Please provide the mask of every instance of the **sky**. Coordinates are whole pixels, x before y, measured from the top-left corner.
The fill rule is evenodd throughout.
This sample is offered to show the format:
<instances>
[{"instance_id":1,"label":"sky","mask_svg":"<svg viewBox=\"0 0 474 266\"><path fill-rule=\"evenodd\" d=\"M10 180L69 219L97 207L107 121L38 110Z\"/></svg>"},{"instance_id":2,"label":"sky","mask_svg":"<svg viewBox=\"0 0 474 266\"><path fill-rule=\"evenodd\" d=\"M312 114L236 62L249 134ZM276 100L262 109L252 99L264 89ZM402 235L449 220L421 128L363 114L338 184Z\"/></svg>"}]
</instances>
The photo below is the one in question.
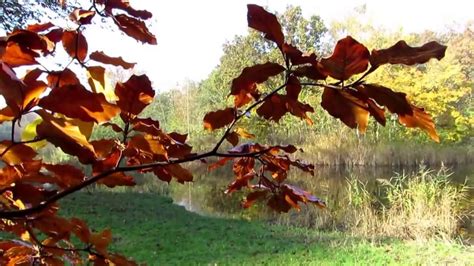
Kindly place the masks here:
<instances>
[{"instance_id":1,"label":"sky","mask_svg":"<svg viewBox=\"0 0 474 266\"><path fill-rule=\"evenodd\" d=\"M268 7L269 11L283 12L287 5L298 5L302 7L304 15L308 17L314 14L321 16L326 23L343 18L352 12L356 7L366 4L368 15L375 24L391 29L403 28L406 32L419 32L426 29L435 30L442 30L446 25L461 24L473 19L474 1L470 0L453 0L447 1L429 0L403 0L393 1L371 0L333 0L329 1L313 0L296 0L292 1L270 0L257 0L252 2L236 0L214 1L207 0L191 1L178 0L164 1L130 0L133 7L149 9L154 15L151 31L157 36L158 46L141 45L131 42L123 47L124 57L136 59L139 69L145 69L153 82L156 89L163 91L182 83L186 79L198 81L204 79L219 62L222 52L222 45L227 41L232 40L235 35L246 34L248 28L246 18L246 3L253 3ZM138 55L128 54L133 52Z\"/></svg>"},{"instance_id":2,"label":"sky","mask_svg":"<svg viewBox=\"0 0 474 266\"><path fill-rule=\"evenodd\" d=\"M366 3L366 10L368 18L377 26L382 26L392 30L402 28L407 32L420 32L427 29L438 31L443 29L448 25L458 24L463 25L469 20L473 20L474 0L452 0L448 1L430 0L399 0L395 1L373 0L333 0L329 1L315 0L255 0L251 2L239 0L200 0L196 1L186 0L153 1L147 0L130 0L131 5L138 9L146 9L152 12L154 16L149 23L150 31L156 35L158 44L154 45L141 44L117 31L112 32L92 26L84 32L89 41L89 51L102 50L111 56L121 56L128 61L137 63L136 69L138 73L146 73L151 79L156 90L163 91L178 87L188 80L199 81L206 78L213 68L219 64L219 59L223 54L222 47L225 42L233 39L235 35L242 35L247 33L248 29L246 15L247 11L246 4L251 3L266 6L268 11L282 13L288 5L301 6L305 17L318 14L328 26L332 20L341 20L362 5Z\"/></svg>"}]
</instances>

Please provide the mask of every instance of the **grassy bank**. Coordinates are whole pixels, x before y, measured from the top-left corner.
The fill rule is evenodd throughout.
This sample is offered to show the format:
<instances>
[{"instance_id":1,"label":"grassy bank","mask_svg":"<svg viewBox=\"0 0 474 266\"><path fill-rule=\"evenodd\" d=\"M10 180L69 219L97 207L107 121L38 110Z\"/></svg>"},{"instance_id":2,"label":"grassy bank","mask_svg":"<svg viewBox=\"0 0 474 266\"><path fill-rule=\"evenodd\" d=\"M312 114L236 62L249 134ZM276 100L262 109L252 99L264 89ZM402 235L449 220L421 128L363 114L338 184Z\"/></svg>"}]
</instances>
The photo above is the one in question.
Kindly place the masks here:
<instances>
[{"instance_id":1,"label":"grassy bank","mask_svg":"<svg viewBox=\"0 0 474 266\"><path fill-rule=\"evenodd\" d=\"M254 264L284 265L307 264L327 265L344 264L446 264L466 265L474 261L474 250L470 247L438 242L419 244L415 242L402 242L395 240L388 240L372 242L338 233L330 233L266 224L261 222L207 217L188 212L181 207L172 204L170 199L150 193L140 193L132 192L120 193L95 191L94 193L79 193L63 200L62 204L66 215L84 217L92 227L98 230L108 227L113 229L114 237L113 250L122 252L140 262L146 262L150 265L227 264L249 265Z\"/></svg>"}]
</instances>

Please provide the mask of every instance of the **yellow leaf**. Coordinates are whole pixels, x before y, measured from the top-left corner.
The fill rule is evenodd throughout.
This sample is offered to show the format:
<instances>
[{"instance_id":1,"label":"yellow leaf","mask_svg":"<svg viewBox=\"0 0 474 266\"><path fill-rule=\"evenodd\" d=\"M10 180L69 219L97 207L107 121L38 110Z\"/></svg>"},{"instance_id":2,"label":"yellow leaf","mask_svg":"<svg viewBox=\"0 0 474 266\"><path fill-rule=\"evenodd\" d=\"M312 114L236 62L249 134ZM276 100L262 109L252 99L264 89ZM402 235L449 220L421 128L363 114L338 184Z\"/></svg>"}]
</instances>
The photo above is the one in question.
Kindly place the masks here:
<instances>
[{"instance_id":1,"label":"yellow leaf","mask_svg":"<svg viewBox=\"0 0 474 266\"><path fill-rule=\"evenodd\" d=\"M42 118L38 118L26 126L23 130L21 137L22 141L25 141L32 140L37 137L36 128L42 121ZM47 140L43 140L41 141L25 144L27 145L34 149L39 149L43 147L47 144Z\"/></svg>"},{"instance_id":2,"label":"yellow leaf","mask_svg":"<svg viewBox=\"0 0 474 266\"><path fill-rule=\"evenodd\" d=\"M243 138L252 139L250 138L255 138L255 135L250 133L244 129L239 127L236 129L236 133L242 137Z\"/></svg>"},{"instance_id":3,"label":"yellow leaf","mask_svg":"<svg viewBox=\"0 0 474 266\"><path fill-rule=\"evenodd\" d=\"M94 67L89 67L87 72L88 82L91 87L93 92L98 93L103 93L108 101L110 102L117 101L118 99L114 92L114 89L111 84L110 80L105 73L105 68L98 66L92 66Z\"/></svg>"}]
</instances>

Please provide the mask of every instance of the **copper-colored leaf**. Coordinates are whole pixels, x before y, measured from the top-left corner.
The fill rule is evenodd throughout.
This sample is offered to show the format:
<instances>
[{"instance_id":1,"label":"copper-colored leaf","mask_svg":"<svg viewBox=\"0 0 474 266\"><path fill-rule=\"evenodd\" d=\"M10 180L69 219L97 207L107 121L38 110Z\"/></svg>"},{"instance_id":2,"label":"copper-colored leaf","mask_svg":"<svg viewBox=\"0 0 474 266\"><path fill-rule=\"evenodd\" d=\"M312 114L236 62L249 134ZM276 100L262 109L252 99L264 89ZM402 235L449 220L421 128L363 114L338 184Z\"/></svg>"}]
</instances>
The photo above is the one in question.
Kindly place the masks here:
<instances>
[{"instance_id":1,"label":"copper-colored leaf","mask_svg":"<svg viewBox=\"0 0 474 266\"><path fill-rule=\"evenodd\" d=\"M106 229L99 233L94 233L90 235L90 237L89 242L93 245L96 250L102 254L107 254L107 248L110 243L111 243L112 239L112 234L110 230Z\"/></svg>"},{"instance_id":2,"label":"copper-colored leaf","mask_svg":"<svg viewBox=\"0 0 474 266\"><path fill-rule=\"evenodd\" d=\"M259 191L254 191L248 194L245 199L242 203L242 207L244 208L248 208L252 206L254 202L258 200L259 199L266 197L269 192L268 190L261 190Z\"/></svg>"},{"instance_id":3,"label":"copper-colored leaf","mask_svg":"<svg viewBox=\"0 0 474 266\"><path fill-rule=\"evenodd\" d=\"M143 132L149 134L153 136L157 136L161 133L160 126L159 122L150 118L134 118L132 122L133 126L133 130Z\"/></svg>"},{"instance_id":4,"label":"copper-colored leaf","mask_svg":"<svg viewBox=\"0 0 474 266\"><path fill-rule=\"evenodd\" d=\"M71 165L63 164L43 164L43 167L49 171L50 173L54 174L54 178L58 180L58 185L63 188L65 188L77 185L84 181L85 177L84 173L79 169Z\"/></svg>"},{"instance_id":5,"label":"copper-colored leaf","mask_svg":"<svg viewBox=\"0 0 474 266\"><path fill-rule=\"evenodd\" d=\"M132 186L136 185L136 184L133 177L125 174L122 172L117 172L112 174L111 174L99 180L99 181L96 183L105 185L108 187L112 188L118 186Z\"/></svg>"},{"instance_id":6,"label":"copper-colored leaf","mask_svg":"<svg viewBox=\"0 0 474 266\"><path fill-rule=\"evenodd\" d=\"M96 3L100 4L105 5L105 9L110 12L114 9L119 9L125 11L129 14L135 17L137 17L143 19L148 19L152 17L152 13L149 12L145 10L137 10L130 6L129 0L96 0Z\"/></svg>"},{"instance_id":7,"label":"copper-colored leaf","mask_svg":"<svg viewBox=\"0 0 474 266\"><path fill-rule=\"evenodd\" d=\"M238 144L239 140L239 135L235 132L234 131L226 135L226 137L225 137L228 142L234 146L236 146Z\"/></svg>"},{"instance_id":8,"label":"copper-colored leaf","mask_svg":"<svg viewBox=\"0 0 474 266\"><path fill-rule=\"evenodd\" d=\"M65 31L62 36L62 40L63 46L66 51L71 57L76 58L80 61L84 61L87 55L88 47L87 41L82 32L72 31Z\"/></svg>"},{"instance_id":9,"label":"copper-colored leaf","mask_svg":"<svg viewBox=\"0 0 474 266\"><path fill-rule=\"evenodd\" d=\"M80 82L75 73L73 72L68 68L67 68L62 71L57 71L49 72L47 77L48 85L52 90L68 85L73 85L80 84Z\"/></svg>"},{"instance_id":10,"label":"copper-colored leaf","mask_svg":"<svg viewBox=\"0 0 474 266\"><path fill-rule=\"evenodd\" d=\"M208 130L213 130L224 127L233 122L235 117L235 109L230 107L225 109L207 113L204 117L204 128Z\"/></svg>"},{"instance_id":11,"label":"copper-colored leaf","mask_svg":"<svg viewBox=\"0 0 474 266\"><path fill-rule=\"evenodd\" d=\"M301 86L299 81L298 78L292 75L292 76L289 77L288 80L286 87L287 94L288 98L295 100L297 100L300 92L301 90Z\"/></svg>"},{"instance_id":12,"label":"copper-colored leaf","mask_svg":"<svg viewBox=\"0 0 474 266\"><path fill-rule=\"evenodd\" d=\"M59 43L57 42L61 41L64 31L62 28L57 28L52 30L46 34L45 35L50 41L54 43Z\"/></svg>"},{"instance_id":13,"label":"copper-colored leaf","mask_svg":"<svg viewBox=\"0 0 474 266\"><path fill-rule=\"evenodd\" d=\"M241 74L236 78L232 81L231 94L235 96L234 102L236 107L240 107L248 103L253 99L257 99L259 95L257 89L256 84L264 82L269 78L273 76L277 75L285 70L285 68L277 63L272 63L268 62L264 64L259 64L249 67L244 68Z\"/></svg>"},{"instance_id":14,"label":"copper-colored leaf","mask_svg":"<svg viewBox=\"0 0 474 266\"><path fill-rule=\"evenodd\" d=\"M48 23L38 24L34 24L28 25L26 29L29 31L36 32L36 33L44 31L50 29L50 28L56 26L50 22L46 22Z\"/></svg>"},{"instance_id":15,"label":"copper-colored leaf","mask_svg":"<svg viewBox=\"0 0 474 266\"><path fill-rule=\"evenodd\" d=\"M290 199L296 203L300 201L304 203L305 203L309 202L314 204L321 208L325 208L326 207L326 203L322 200L311 194L310 193L299 188L288 184L284 184L283 183L282 188L283 193L287 195Z\"/></svg>"},{"instance_id":16,"label":"copper-colored leaf","mask_svg":"<svg viewBox=\"0 0 474 266\"><path fill-rule=\"evenodd\" d=\"M172 176L176 178L179 183L190 182L193 180L193 176L191 172L180 165L178 164L173 164L165 166L164 167Z\"/></svg>"},{"instance_id":17,"label":"copper-colored leaf","mask_svg":"<svg viewBox=\"0 0 474 266\"><path fill-rule=\"evenodd\" d=\"M373 50L370 58L370 62L373 67L377 67L384 64L403 64L408 65L419 64L424 63L428 61L432 58L435 58L439 60L444 57L447 46L442 45L434 41L425 44L419 47L412 47L408 45L405 41L401 40L391 47L386 49L377 50Z\"/></svg>"},{"instance_id":18,"label":"copper-colored leaf","mask_svg":"<svg viewBox=\"0 0 474 266\"><path fill-rule=\"evenodd\" d=\"M23 100L22 107L25 112L29 110L38 104L39 99L43 92L47 89L47 85L42 81L38 81L39 76L44 72L37 68L28 72L23 79L25 85L23 92L22 91L23 96Z\"/></svg>"},{"instance_id":19,"label":"copper-colored leaf","mask_svg":"<svg viewBox=\"0 0 474 266\"><path fill-rule=\"evenodd\" d=\"M9 66L2 62L0 62L0 93L5 99L5 101L12 111L15 117L20 111L23 99L22 92L24 90L25 84L18 78L14 72Z\"/></svg>"},{"instance_id":20,"label":"copper-colored leaf","mask_svg":"<svg viewBox=\"0 0 474 266\"><path fill-rule=\"evenodd\" d=\"M367 69L370 55L368 50L366 47L355 40L351 36L347 36L347 37L338 41L336 45L335 49L331 57L322 59L321 64L323 67L323 71L328 75L336 79L345 80L351 77L352 75L364 72Z\"/></svg>"},{"instance_id":21,"label":"copper-colored leaf","mask_svg":"<svg viewBox=\"0 0 474 266\"><path fill-rule=\"evenodd\" d=\"M334 89L330 88L325 88L322 95L322 99L321 106L331 115L338 118L348 126L352 128L358 128L360 132L365 132L368 123L368 119L369 113L367 109L367 104L359 99L344 91Z\"/></svg>"},{"instance_id":22,"label":"copper-colored leaf","mask_svg":"<svg viewBox=\"0 0 474 266\"><path fill-rule=\"evenodd\" d=\"M36 52L22 48L19 44L11 42L9 42L6 47L4 52L0 59L4 62L8 64L9 66L14 67L29 65L33 65L37 64L37 62L35 58L39 56Z\"/></svg>"},{"instance_id":23,"label":"copper-colored leaf","mask_svg":"<svg viewBox=\"0 0 474 266\"><path fill-rule=\"evenodd\" d=\"M247 17L248 22L248 26L265 34L265 38L274 42L279 46L277 47L282 47L284 40L284 36L282 32L281 26L278 21L275 15L268 12L260 6L252 4L247 5L248 10Z\"/></svg>"},{"instance_id":24,"label":"copper-colored leaf","mask_svg":"<svg viewBox=\"0 0 474 266\"><path fill-rule=\"evenodd\" d=\"M157 43L155 36L151 33L149 31L144 22L138 19L122 14L114 16L114 21L119 27L119 29L131 37L135 39L144 43L153 44L151 45L156 45Z\"/></svg>"},{"instance_id":25,"label":"copper-colored leaf","mask_svg":"<svg viewBox=\"0 0 474 266\"><path fill-rule=\"evenodd\" d=\"M308 66L300 66L296 68L293 72L295 76L302 77L306 77L310 79L317 80L322 80L326 79L327 75L323 72L322 65L318 62Z\"/></svg>"},{"instance_id":26,"label":"copper-colored leaf","mask_svg":"<svg viewBox=\"0 0 474 266\"><path fill-rule=\"evenodd\" d=\"M211 171L223 166L229 161L233 160L232 159L231 157L226 157L222 158L208 166L208 170Z\"/></svg>"},{"instance_id":27,"label":"copper-colored leaf","mask_svg":"<svg viewBox=\"0 0 474 266\"><path fill-rule=\"evenodd\" d=\"M1 159L4 162L9 165L13 165L20 164L27 161L31 161L37 154L35 150L28 146L24 144L14 144L10 141L6 140L0 141L0 154L2 154Z\"/></svg>"},{"instance_id":28,"label":"copper-colored leaf","mask_svg":"<svg viewBox=\"0 0 474 266\"><path fill-rule=\"evenodd\" d=\"M278 122L287 112L288 111L286 107L286 97L282 95L276 94L272 95L269 99L265 100L261 106L256 110L258 115L262 116L266 119L271 120Z\"/></svg>"},{"instance_id":29,"label":"copper-colored leaf","mask_svg":"<svg viewBox=\"0 0 474 266\"><path fill-rule=\"evenodd\" d=\"M80 161L85 164L93 162L95 159L95 154L93 146L88 142L86 138L81 132L78 126L63 118L55 117L43 110L38 110L37 113L43 118L43 122L37 126L37 131L38 137L47 139L51 143L60 148L66 153L78 157Z\"/></svg>"},{"instance_id":30,"label":"copper-colored leaf","mask_svg":"<svg viewBox=\"0 0 474 266\"><path fill-rule=\"evenodd\" d=\"M80 24L90 24L96 12L91 10L89 10L75 9L69 16L69 17L71 20Z\"/></svg>"},{"instance_id":31,"label":"copper-colored leaf","mask_svg":"<svg viewBox=\"0 0 474 266\"><path fill-rule=\"evenodd\" d=\"M104 52L100 51L96 51L90 54L90 59L106 64L109 64L122 67L125 69L129 69L134 67L136 63L129 63L123 60L122 57L111 57L105 54Z\"/></svg>"},{"instance_id":32,"label":"copper-colored leaf","mask_svg":"<svg viewBox=\"0 0 474 266\"><path fill-rule=\"evenodd\" d=\"M314 53L308 54L304 54L298 49L294 46L290 44L284 43L282 49L283 52L287 57L293 66L294 65L309 64L307 63L313 64L317 63L316 56Z\"/></svg>"},{"instance_id":33,"label":"copper-colored leaf","mask_svg":"<svg viewBox=\"0 0 474 266\"><path fill-rule=\"evenodd\" d=\"M51 91L49 95L41 99L39 105L46 109L63 114L71 118L77 118L83 121L96 122L100 123L108 121L119 113L120 109L116 106L108 102L103 94L90 92L80 85L70 85Z\"/></svg>"},{"instance_id":34,"label":"copper-colored leaf","mask_svg":"<svg viewBox=\"0 0 474 266\"><path fill-rule=\"evenodd\" d=\"M9 106L3 107L5 108L0 109L0 124L6 121L12 121L15 117L15 115L12 110Z\"/></svg>"},{"instance_id":35,"label":"copper-colored leaf","mask_svg":"<svg viewBox=\"0 0 474 266\"><path fill-rule=\"evenodd\" d=\"M155 92L151 86L151 82L146 75L133 75L127 82L123 83L117 83L115 89L115 93L119 99L117 104L123 112L127 112L136 115L140 113L146 106L152 102Z\"/></svg>"},{"instance_id":36,"label":"copper-colored leaf","mask_svg":"<svg viewBox=\"0 0 474 266\"><path fill-rule=\"evenodd\" d=\"M24 52L31 52L37 55L34 51L40 51L44 54L48 54L54 50L54 44L47 38L35 32L26 30L15 30L8 36L7 43L10 44L18 44Z\"/></svg>"},{"instance_id":37,"label":"copper-colored leaf","mask_svg":"<svg viewBox=\"0 0 474 266\"><path fill-rule=\"evenodd\" d=\"M365 95L370 98L376 101L379 105L387 107L390 112L402 115L406 114L411 115L413 112L410 104L406 98L406 94L401 92L395 92L388 88L375 84L364 84L357 87L357 90Z\"/></svg>"},{"instance_id":38,"label":"copper-colored leaf","mask_svg":"<svg viewBox=\"0 0 474 266\"><path fill-rule=\"evenodd\" d=\"M433 141L439 142L440 140L435 128L435 125L430 115L423 110L425 109L411 105L413 112L411 115L407 114L403 115L399 115L399 122L407 127L416 127L420 128L426 132L430 136Z\"/></svg>"}]
</instances>

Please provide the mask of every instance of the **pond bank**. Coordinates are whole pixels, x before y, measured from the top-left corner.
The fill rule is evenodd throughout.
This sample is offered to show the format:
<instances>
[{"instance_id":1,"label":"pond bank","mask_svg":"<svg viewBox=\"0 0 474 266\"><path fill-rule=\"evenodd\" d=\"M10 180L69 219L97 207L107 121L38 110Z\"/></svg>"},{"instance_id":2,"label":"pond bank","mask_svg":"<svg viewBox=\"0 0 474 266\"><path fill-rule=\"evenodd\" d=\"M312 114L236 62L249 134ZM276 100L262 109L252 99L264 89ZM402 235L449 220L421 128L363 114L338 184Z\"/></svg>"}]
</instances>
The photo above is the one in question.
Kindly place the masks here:
<instances>
[{"instance_id":1,"label":"pond bank","mask_svg":"<svg viewBox=\"0 0 474 266\"><path fill-rule=\"evenodd\" d=\"M378 240L374 242L352 237L339 233L333 233L267 224L262 222L208 217L189 212L179 206L172 204L172 200L153 193L93 191L93 193L81 192L60 201L65 215L82 217L89 222L91 227L98 230L108 227L113 229L114 242L111 250L121 252L139 262L146 262L150 265L215 264L249 265L260 264L282 265L311 264L326 265L343 264L447 264L466 265L474 260L474 248L451 243L439 242L420 243L391 240Z\"/></svg>"}]
</instances>

